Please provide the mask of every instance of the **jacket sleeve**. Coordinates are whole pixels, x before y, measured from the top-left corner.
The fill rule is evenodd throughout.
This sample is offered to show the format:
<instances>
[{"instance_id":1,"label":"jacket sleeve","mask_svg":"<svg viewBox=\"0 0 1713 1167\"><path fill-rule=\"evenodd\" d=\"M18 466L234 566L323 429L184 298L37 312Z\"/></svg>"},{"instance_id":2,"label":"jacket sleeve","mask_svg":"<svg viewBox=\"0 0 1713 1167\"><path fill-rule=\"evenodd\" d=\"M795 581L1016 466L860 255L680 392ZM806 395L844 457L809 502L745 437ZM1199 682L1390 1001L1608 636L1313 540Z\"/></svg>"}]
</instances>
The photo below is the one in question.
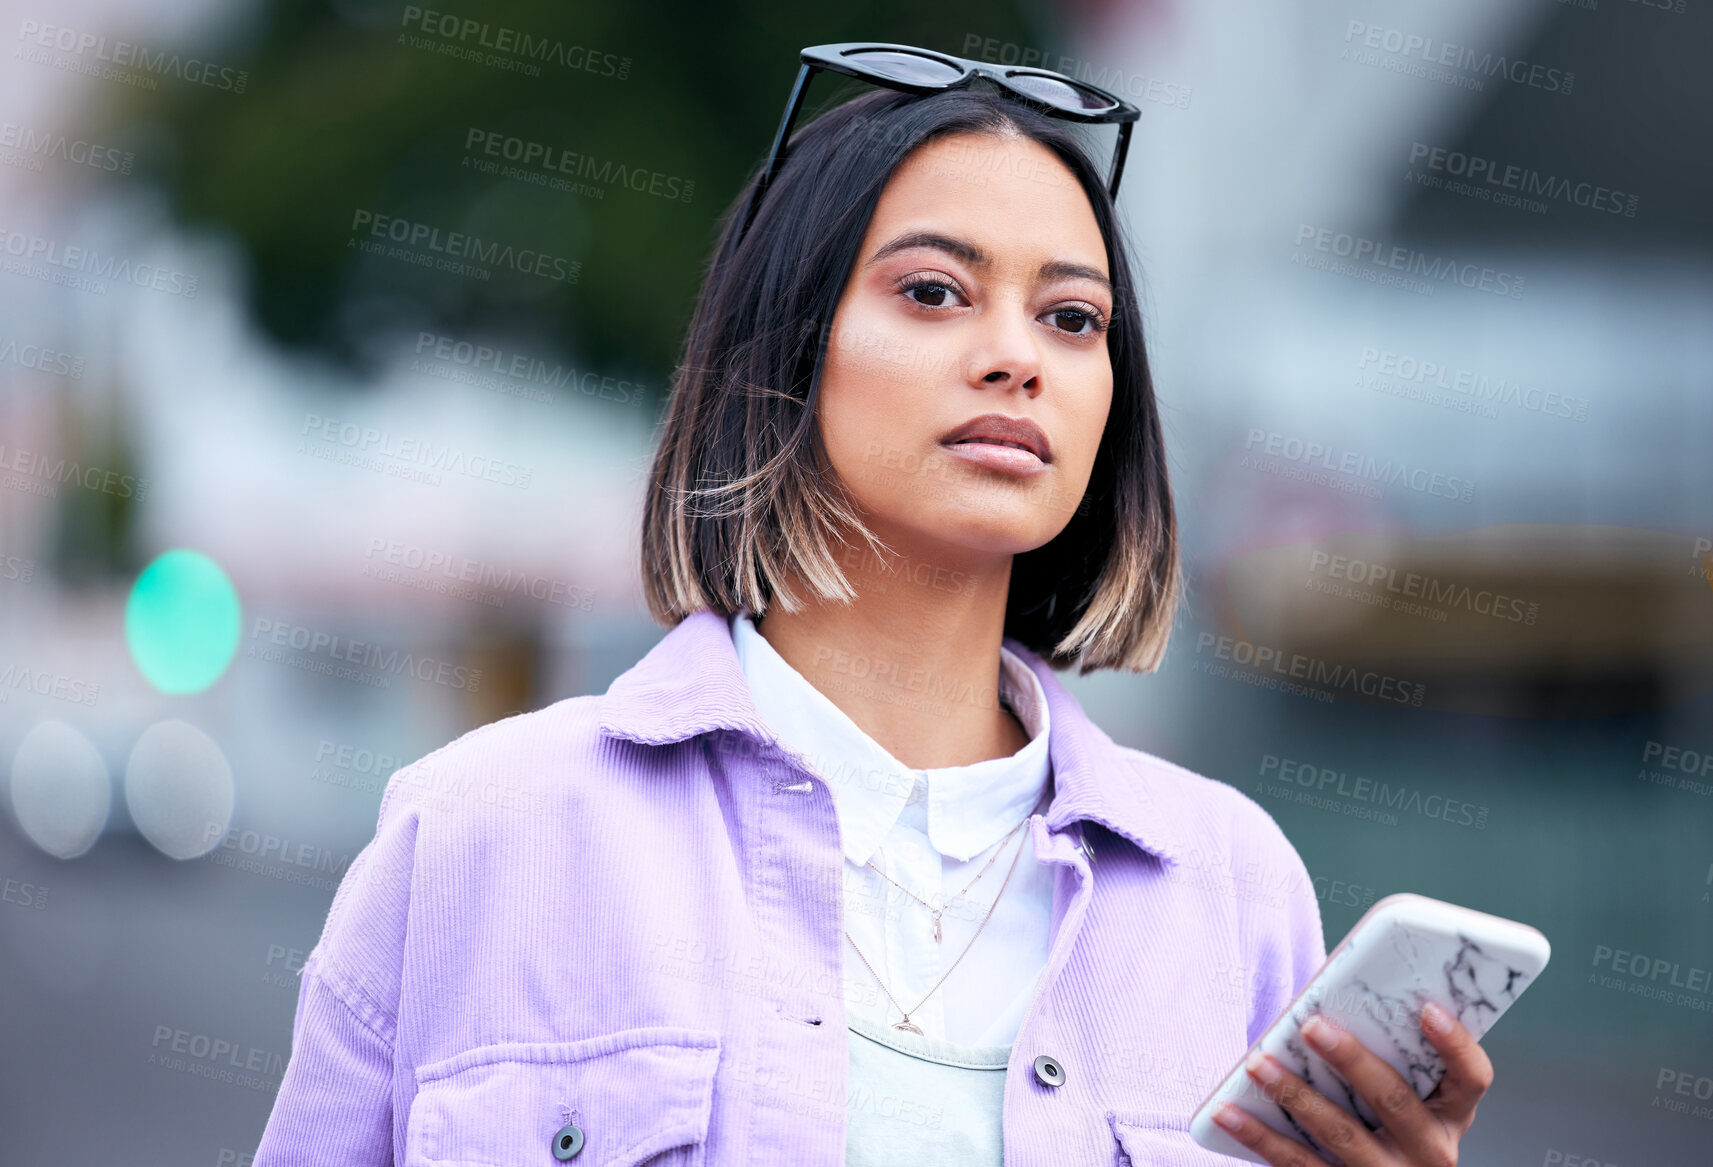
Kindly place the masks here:
<instances>
[{"instance_id":1,"label":"jacket sleeve","mask_svg":"<svg viewBox=\"0 0 1713 1167\"><path fill-rule=\"evenodd\" d=\"M254 1167L292 1167L335 1164L356 1167L392 1165L394 1057L401 972L415 863L418 811L400 792L409 767L394 774L383 796L375 836L354 859L336 891L321 937L305 960L294 1021L290 1057L254 1159Z\"/></svg>"},{"instance_id":2,"label":"jacket sleeve","mask_svg":"<svg viewBox=\"0 0 1713 1167\"><path fill-rule=\"evenodd\" d=\"M1296 849L1269 815L1257 806L1262 837L1256 845L1278 869L1288 873L1289 878L1281 880L1283 904L1268 915L1268 926L1260 930L1263 938L1257 964L1266 974L1256 976L1246 1035L1252 1045L1309 981L1327 957L1318 897L1311 877Z\"/></svg>"}]
</instances>

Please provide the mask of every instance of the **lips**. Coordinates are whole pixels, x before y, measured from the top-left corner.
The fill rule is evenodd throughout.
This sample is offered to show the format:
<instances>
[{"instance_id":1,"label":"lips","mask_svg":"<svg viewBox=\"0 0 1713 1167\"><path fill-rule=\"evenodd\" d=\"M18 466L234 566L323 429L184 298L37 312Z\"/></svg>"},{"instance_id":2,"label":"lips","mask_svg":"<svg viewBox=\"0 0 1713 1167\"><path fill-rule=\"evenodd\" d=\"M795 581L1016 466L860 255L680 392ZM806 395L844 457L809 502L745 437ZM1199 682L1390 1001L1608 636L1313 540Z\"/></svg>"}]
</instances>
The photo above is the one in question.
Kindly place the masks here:
<instances>
[{"instance_id":1,"label":"lips","mask_svg":"<svg viewBox=\"0 0 1713 1167\"><path fill-rule=\"evenodd\" d=\"M987 413L967 421L941 438L941 444L947 446L974 442L1011 447L1027 450L1044 463L1052 461L1050 444L1044 431L1035 423L1027 418L1015 418L996 413Z\"/></svg>"}]
</instances>

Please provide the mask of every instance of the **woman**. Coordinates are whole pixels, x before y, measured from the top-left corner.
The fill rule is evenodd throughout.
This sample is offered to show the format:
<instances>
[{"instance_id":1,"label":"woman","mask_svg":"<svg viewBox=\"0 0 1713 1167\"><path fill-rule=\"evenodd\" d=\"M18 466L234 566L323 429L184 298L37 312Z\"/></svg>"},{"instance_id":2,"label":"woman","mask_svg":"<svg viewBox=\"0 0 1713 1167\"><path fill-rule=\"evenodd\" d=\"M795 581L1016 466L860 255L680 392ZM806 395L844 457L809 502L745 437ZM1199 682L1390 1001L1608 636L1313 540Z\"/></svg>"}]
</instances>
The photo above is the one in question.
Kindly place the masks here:
<instances>
[{"instance_id":1,"label":"woman","mask_svg":"<svg viewBox=\"0 0 1713 1167\"><path fill-rule=\"evenodd\" d=\"M1221 1164L1187 1135L1190 1113L1325 959L1317 901L1299 856L1263 809L1232 788L1111 742L1052 675L1055 668L1151 670L1165 649L1178 590L1175 524L1136 301L1107 186L1063 123L1010 95L961 87L933 94L876 90L825 113L790 139L787 162L729 211L694 317L650 483L642 547L649 608L672 631L606 691L476 729L394 775L374 835L344 879L304 972L290 1060L256 1165L303 1163L892 1164ZM1372 1134L1273 1062L1251 1070L1317 1140L1356 1167L1448 1167L1492 1073L1480 1047L1452 1019L1427 1037L1445 1054L1448 1074L1426 1103L1356 1040L1330 1031L1326 1056L1386 1121ZM1327 1162L1229 1107L1232 1135L1272 1164L1317 1167Z\"/></svg>"}]
</instances>

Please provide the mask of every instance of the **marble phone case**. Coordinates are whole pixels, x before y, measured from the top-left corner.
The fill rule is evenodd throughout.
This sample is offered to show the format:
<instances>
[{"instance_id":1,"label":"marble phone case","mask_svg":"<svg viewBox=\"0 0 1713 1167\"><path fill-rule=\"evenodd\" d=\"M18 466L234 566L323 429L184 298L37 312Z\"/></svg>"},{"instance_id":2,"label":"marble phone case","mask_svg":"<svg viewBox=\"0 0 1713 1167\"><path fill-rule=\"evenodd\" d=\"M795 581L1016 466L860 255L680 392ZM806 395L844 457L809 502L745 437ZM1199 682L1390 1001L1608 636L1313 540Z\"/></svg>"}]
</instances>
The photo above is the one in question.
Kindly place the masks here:
<instances>
[{"instance_id":1,"label":"marble phone case","mask_svg":"<svg viewBox=\"0 0 1713 1167\"><path fill-rule=\"evenodd\" d=\"M1429 999L1443 1006L1479 1040L1543 969L1550 958L1550 944L1538 930L1523 924L1417 894L1389 895L1372 906L1330 954L1320 970L1256 1043L1374 1131L1380 1125L1370 1107L1300 1036L1300 1025L1318 1012L1347 1029L1414 1085L1419 1097L1429 1095L1445 1071L1442 1059L1420 1030L1420 1007ZM1213 1112L1226 1101L1234 1101L1274 1129L1305 1144L1332 1163L1339 1162L1281 1108L1265 1098L1240 1061L1195 1113L1189 1131L1200 1146L1252 1162L1264 1162L1211 1121Z\"/></svg>"}]
</instances>

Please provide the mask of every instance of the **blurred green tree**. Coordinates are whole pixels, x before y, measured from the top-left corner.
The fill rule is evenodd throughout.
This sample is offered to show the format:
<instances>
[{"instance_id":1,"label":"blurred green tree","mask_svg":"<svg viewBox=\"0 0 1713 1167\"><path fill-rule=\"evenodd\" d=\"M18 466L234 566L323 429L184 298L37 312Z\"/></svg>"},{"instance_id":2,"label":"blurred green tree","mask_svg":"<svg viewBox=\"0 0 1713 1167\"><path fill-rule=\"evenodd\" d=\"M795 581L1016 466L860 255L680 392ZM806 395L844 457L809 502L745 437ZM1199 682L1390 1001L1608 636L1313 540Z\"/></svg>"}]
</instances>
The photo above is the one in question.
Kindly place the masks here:
<instances>
[{"instance_id":1,"label":"blurred green tree","mask_svg":"<svg viewBox=\"0 0 1713 1167\"><path fill-rule=\"evenodd\" d=\"M658 395L674 364L717 220L771 140L803 44L865 39L913 43L957 53L975 35L1014 45L1055 47L1047 12L1013 0L960 0L929 6L886 0L827 6L756 0L668 5L508 0L449 8L356 0L269 0L240 43L207 54L247 74L242 91L168 81L153 92L125 92L107 115L117 132L159 145L138 160L162 184L181 223L236 238L250 260L250 306L268 334L285 345L328 355L354 369L422 330L456 337L499 336L572 354L601 370L630 373ZM500 268L486 281L362 251L376 218L383 215L448 235L457 232L578 263L574 283ZM577 155L568 192L541 183L558 172L530 165L531 180L482 171L528 144ZM811 104L856 91L844 78L816 78Z\"/></svg>"}]
</instances>

